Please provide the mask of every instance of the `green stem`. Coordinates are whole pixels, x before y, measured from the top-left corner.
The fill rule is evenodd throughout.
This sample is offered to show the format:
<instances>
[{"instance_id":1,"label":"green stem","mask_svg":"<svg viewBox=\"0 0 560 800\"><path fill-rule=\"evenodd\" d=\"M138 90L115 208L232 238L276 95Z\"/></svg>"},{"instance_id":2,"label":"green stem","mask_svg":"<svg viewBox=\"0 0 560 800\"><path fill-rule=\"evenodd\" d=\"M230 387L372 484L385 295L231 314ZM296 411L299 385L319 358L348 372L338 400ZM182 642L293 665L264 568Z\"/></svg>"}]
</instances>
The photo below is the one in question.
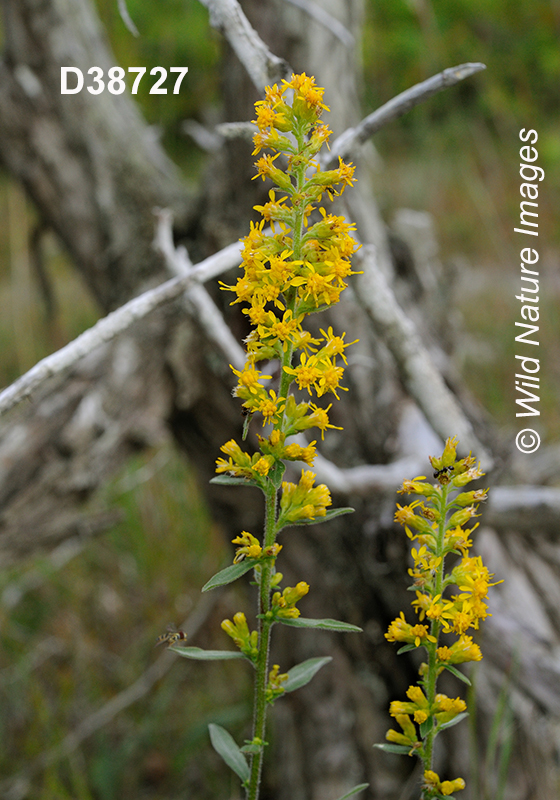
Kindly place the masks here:
<instances>
[{"instance_id":1,"label":"green stem","mask_svg":"<svg viewBox=\"0 0 560 800\"><path fill-rule=\"evenodd\" d=\"M293 259L298 261L301 257L301 245L305 208L305 201L302 201L300 197L298 206L293 208L294 212L292 231L292 239ZM288 342L288 346L281 361L281 374L279 392L279 396L283 397L287 399L288 390L293 378L290 374L284 371L284 367L291 367L294 347L292 342ZM305 180L305 165L300 165L296 171L296 192L299 196ZM288 306L294 315L296 312L296 293L294 292L292 298L288 299ZM303 149L304 145L303 137L297 134L298 152Z\"/></svg>"},{"instance_id":2,"label":"green stem","mask_svg":"<svg viewBox=\"0 0 560 800\"><path fill-rule=\"evenodd\" d=\"M270 609L270 595L273 564L268 560L263 564L260 578L258 608L259 618L259 640L254 687L254 705L252 738L261 740L264 744L266 733L266 714L267 710L266 693L268 675L270 640L272 621L263 617ZM274 544L277 510L277 491L270 481L266 496L265 534L265 548ZM258 800L260 786L265 745L261 744L258 754L252 756L249 784L247 792L247 800Z\"/></svg>"},{"instance_id":3,"label":"green stem","mask_svg":"<svg viewBox=\"0 0 560 800\"><path fill-rule=\"evenodd\" d=\"M436 557L441 557L441 562L437 570L434 596L441 595L443 590L444 572L444 549L446 526L447 504L448 487L443 485L439 509L440 515L436 547ZM430 633L436 640L428 645L428 672L426 682L426 694L430 708L435 703L437 676L437 651L441 629L441 623L437 620L432 620ZM436 734L435 724L434 723L425 740L423 764L425 770L433 770L433 747Z\"/></svg>"}]
</instances>

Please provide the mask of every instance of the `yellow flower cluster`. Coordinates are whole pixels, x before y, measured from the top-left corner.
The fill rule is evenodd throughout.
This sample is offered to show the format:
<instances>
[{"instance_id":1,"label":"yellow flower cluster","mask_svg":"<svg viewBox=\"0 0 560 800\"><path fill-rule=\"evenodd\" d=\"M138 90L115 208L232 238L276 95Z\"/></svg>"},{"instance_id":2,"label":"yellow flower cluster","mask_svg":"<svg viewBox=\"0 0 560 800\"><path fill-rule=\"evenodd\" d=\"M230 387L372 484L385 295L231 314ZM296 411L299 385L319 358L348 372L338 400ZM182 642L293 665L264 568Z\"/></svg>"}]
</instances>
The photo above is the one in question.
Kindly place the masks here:
<instances>
[{"instance_id":1,"label":"yellow flower cluster","mask_svg":"<svg viewBox=\"0 0 560 800\"><path fill-rule=\"evenodd\" d=\"M222 629L231 637L242 653L247 656L250 660L255 661L258 656L258 632L249 630L248 624L244 613L238 612L233 616L233 621L227 619L221 622Z\"/></svg>"},{"instance_id":2,"label":"yellow flower cluster","mask_svg":"<svg viewBox=\"0 0 560 800\"><path fill-rule=\"evenodd\" d=\"M423 797L428 798L450 795L452 791L464 788L463 779L440 782L439 778L431 769L433 742L441 727L459 720L466 710L466 704L460 699L453 700L436 692L437 677L445 668L467 681L452 665L481 660L482 656L479 646L465 633L470 629L478 629L480 621L488 616L486 600L489 588L496 583L479 556L470 556L471 534L477 524L467 530L464 526L477 515L478 504L487 498L485 490L460 491L470 482L484 475L472 455L458 460L456 455L457 439L448 439L442 457L430 459L437 484L428 483L423 475L404 482L400 493L418 496L410 505L397 505L395 520L404 526L407 534L418 546L411 549L414 566L409 570L417 596L411 603L419 618L419 623L413 625L407 622L403 612L391 623L385 636L390 641L404 644L399 652L422 646L427 650L428 662L420 666L420 685L408 687L407 696L411 702L391 702L390 713L403 731L389 730L385 738L398 748L420 757L425 765ZM448 554L456 554L460 559L449 573L445 572L445 559ZM440 633L458 636L454 642L443 645L439 640Z\"/></svg>"},{"instance_id":3,"label":"yellow flower cluster","mask_svg":"<svg viewBox=\"0 0 560 800\"><path fill-rule=\"evenodd\" d=\"M329 214L321 207L316 222L310 218L325 191L331 198L353 184L353 166L340 161L338 169L322 171L315 157L330 135L329 128L318 120L325 106L322 101L323 89L315 85L314 78L296 74L281 86L267 87L265 100L256 103L258 133L254 136L255 154L265 147L277 151L274 156L264 155L257 162L257 177L271 178L278 188L269 192L269 202L255 207L263 218L243 240L243 274L234 286L221 286L236 293L235 301L249 304L243 310L254 328L246 340L247 362L243 370L233 370L239 381L233 393L242 400L245 412L262 414L263 424L270 423L287 436L317 425L323 433L329 425L327 410L319 409L311 403L288 404L288 388L292 382L318 397L330 392L337 397L344 370L336 358L346 361L344 353L349 344L330 327L315 338L301 326L305 316L332 305L338 301L347 277L352 274L350 259L357 246L350 233L353 227L341 217ZM268 388L269 377L256 368L258 361L280 359L281 379L279 392ZM264 222L272 223L272 236L264 233ZM299 363L292 365L292 358L299 349ZM285 163L285 170L274 164L279 158Z\"/></svg>"},{"instance_id":4,"label":"yellow flower cluster","mask_svg":"<svg viewBox=\"0 0 560 800\"><path fill-rule=\"evenodd\" d=\"M285 690L283 685L288 679L288 673L279 673L280 665L275 664L269 674L269 678L265 696L267 704L273 704L277 698L284 694Z\"/></svg>"},{"instance_id":5,"label":"yellow flower cluster","mask_svg":"<svg viewBox=\"0 0 560 800\"><path fill-rule=\"evenodd\" d=\"M461 790L465 788L465 782L462 778L458 778L452 781L440 781L439 776L433 770L426 770L424 773L424 790L430 792L432 796L442 795L446 797L450 795L455 791Z\"/></svg>"},{"instance_id":6,"label":"yellow flower cluster","mask_svg":"<svg viewBox=\"0 0 560 800\"><path fill-rule=\"evenodd\" d=\"M255 559L276 558L282 548L282 545L275 543L267 547L263 548L256 537L248 532L244 531L232 540L233 544L241 545L236 550L236 552L233 563L238 563L246 558Z\"/></svg>"},{"instance_id":7,"label":"yellow flower cluster","mask_svg":"<svg viewBox=\"0 0 560 800\"><path fill-rule=\"evenodd\" d=\"M296 605L299 600L309 592L309 586L306 582L302 581L294 587L286 587L282 593L276 592L273 594L270 614L273 619L293 619L300 616L300 612Z\"/></svg>"}]
</instances>

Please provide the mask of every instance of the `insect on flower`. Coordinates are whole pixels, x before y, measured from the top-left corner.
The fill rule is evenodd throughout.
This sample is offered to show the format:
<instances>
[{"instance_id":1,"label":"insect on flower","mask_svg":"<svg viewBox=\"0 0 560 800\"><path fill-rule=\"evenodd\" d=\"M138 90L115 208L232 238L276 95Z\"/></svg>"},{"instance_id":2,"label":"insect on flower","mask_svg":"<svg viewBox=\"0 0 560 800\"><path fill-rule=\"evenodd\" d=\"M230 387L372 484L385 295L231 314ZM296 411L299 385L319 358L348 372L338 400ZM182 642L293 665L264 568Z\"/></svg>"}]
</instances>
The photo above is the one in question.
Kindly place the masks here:
<instances>
[{"instance_id":1,"label":"insect on flower","mask_svg":"<svg viewBox=\"0 0 560 800\"><path fill-rule=\"evenodd\" d=\"M157 637L155 647L166 642L169 647L175 644L179 641L186 641L187 635L184 631L180 630L176 630L175 626L169 625L167 629L167 632Z\"/></svg>"}]
</instances>

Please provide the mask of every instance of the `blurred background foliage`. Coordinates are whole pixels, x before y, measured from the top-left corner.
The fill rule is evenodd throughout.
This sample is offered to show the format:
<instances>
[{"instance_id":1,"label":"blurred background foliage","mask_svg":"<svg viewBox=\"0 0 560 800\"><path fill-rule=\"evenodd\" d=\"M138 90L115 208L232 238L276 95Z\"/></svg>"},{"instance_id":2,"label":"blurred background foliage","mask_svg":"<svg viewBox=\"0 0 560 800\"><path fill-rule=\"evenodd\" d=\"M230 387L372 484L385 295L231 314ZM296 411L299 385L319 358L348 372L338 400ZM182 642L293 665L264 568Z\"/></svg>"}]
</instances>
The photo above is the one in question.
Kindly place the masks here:
<instances>
[{"instance_id":1,"label":"blurred background foliage","mask_svg":"<svg viewBox=\"0 0 560 800\"><path fill-rule=\"evenodd\" d=\"M363 42L365 114L413 84L447 67L467 61L484 61L487 71L427 101L375 137L378 159L375 189L386 221L401 206L430 212L434 216L443 260L456 274L457 363L471 389L507 437L515 421L512 377L514 322L518 314L520 237L512 232L519 215L518 132L523 127L538 130L539 163L546 171L539 198L543 372L542 427L546 441L559 437L560 317L557 312L559 235L553 220L560 193L560 151L558 91L560 72L560 0L368 0ZM25 770L90 715L137 680L161 654L152 645L169 622L181 623L198 606L200 585L230 557L201 500L194 477L169 442L137 457L107 488L101 504L122 509L122 522L78 551L38 559L0 577L1 658L0 665L0 779ZM180 662L148 692L64 758L37 772L32 796L40 800L184 797L186 785L197 799L238 796L238 787L207 746L206 723L220 721L244 738L243 721L248 720L247 675L242 668ZM141 35L135 39L123 25L115 0L96 0L116 61L123 66L189 66L180 94L149 95L150 81L142 81L137 100L193 189L202 174L206 157L181 129L186 118L210 125L219 119L219 37L209 28L206 10L195 0L128 1L129 12ZM99 315L56 240L46 242L47 264L57 303L57 313L47 315L30 259L29 237L38 220L21 190L4 175L0 177L0 382L4 385L94 322ZM217 599L195 644L209 645L207 630L219 631L215 645L225 647L218 623L244 600L226 593Z\"/></svg>"}]
</instances>

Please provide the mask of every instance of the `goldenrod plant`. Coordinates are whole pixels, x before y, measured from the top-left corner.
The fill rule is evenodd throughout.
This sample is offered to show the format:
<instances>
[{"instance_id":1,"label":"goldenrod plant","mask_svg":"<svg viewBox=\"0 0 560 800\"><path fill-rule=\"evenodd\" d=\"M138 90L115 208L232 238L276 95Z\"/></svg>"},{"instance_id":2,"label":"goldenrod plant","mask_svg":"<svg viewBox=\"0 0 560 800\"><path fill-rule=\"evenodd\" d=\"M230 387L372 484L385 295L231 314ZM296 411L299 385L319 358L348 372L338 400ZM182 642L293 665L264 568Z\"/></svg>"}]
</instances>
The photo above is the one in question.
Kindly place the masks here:
<instances>
[{"instance_id":1,"label":"goldenrod plant","mask_svg":"<svg viewBox=\"0 0 560 800\"><path fill-rule=\"evenodd\" d=\"M428 659L420 665L418 684L407 689L407 701L391 701L390 711L401 730L390 729L385 736L389 743L376 745L385 751L417 756L423 764L422 800L435 798L452 800L452 793L466 787L462 777L442 781L433 768L434 741L440 732L456 724L467 716L467 705L461 698L451 698L437 691L437 679L445 669L470 686L470 680L457 669L457 665L481 660L481 649L466 632L471 629L478 630L480 621L488 616L486 600L492 577L479 556L470 556L471 536L478 523L467 529L468 522L477 516L478 504L487 498L486 490L463 491L464 487L483 476L480 466L471 455L461 459L456 457L457 439L447 439L442 457L430 457L436 483L427 482L424 475L404 482L400 493L418 496L416 500L402 507L398 503L395 520L404 526L408 537L417 544L410 550L414 566L408 571L414 582L409 588L416 594L412 605L420 621L410 625L403 612L391 623L385 636L389 641L403 644L398 654L423 647ZM452 568L446 572L446 559L455 556Z\"/></svg>"},{"instance_id":2,"label":"goldenrod plant","mask_svg":"<svg viewBox=\"0 0 560 800\"><path fill-rule=\"evenodd\" d=\"M260 487L265 497L265 523L262 537L243 530L233 540L236 549L232 564L210 579L202 591L225 585L252 571L258 594L256 629L252 629L243 611L222 622L222 628L235 643L237 651L205 651L191 647L173 647L176 652L188 658L210 659L245 658L254 668L254 711L252 738L239 748L229 733L216 724L209 727L213 746L242 781L248 800L258 800L266 738L267 708L283 695L305 685L330 658L312 658L284 672L269 662L271 632L275 624L349 632L361 629L336 620L302 619L297 604L311 588L304 580L282 588L283 577L275 565L283 546L278 537L288 526L319 523L353 511L349 508L328 509L332 500L327 485L315 485L315 473L303 467L298 483L283 480L287 461L313 466L316 442L288 441L303 432L316 427L323 434L331 425L327 408L312 401L331 394L338 399L346 358L345 334L335 335L331 326L314 336L302 326L306 317L335 305L352 272L350 258L358 246L350 233L353 227L341 217L329 214L319 205L324 194L331 199L353 183L354 167L339 160L339 168L322 171L316 157L332 132L321 120L324 90L303 73L266 89L265 99L256 103L255 155L265 148L274 151L258 158L256 178L271 179L276 188L270 190L268 203L255 207L263 218L243 241L242 275L234 286L221 286L235 294L234 303L242 303L253 328L246 341L247 359L243 370L232 369L238 380L233 396L240 398L245 421L243 437L245 441L252 416L256 414L263 427L258 452L248 453L233 439L222 446L213 483ZM258 370L259 363L279 362L278 381ZM361 785L348 791L347 798L366 787ZM270 233L264 231L265 222L272 224Z\"/></svg>"}]
</instances>

